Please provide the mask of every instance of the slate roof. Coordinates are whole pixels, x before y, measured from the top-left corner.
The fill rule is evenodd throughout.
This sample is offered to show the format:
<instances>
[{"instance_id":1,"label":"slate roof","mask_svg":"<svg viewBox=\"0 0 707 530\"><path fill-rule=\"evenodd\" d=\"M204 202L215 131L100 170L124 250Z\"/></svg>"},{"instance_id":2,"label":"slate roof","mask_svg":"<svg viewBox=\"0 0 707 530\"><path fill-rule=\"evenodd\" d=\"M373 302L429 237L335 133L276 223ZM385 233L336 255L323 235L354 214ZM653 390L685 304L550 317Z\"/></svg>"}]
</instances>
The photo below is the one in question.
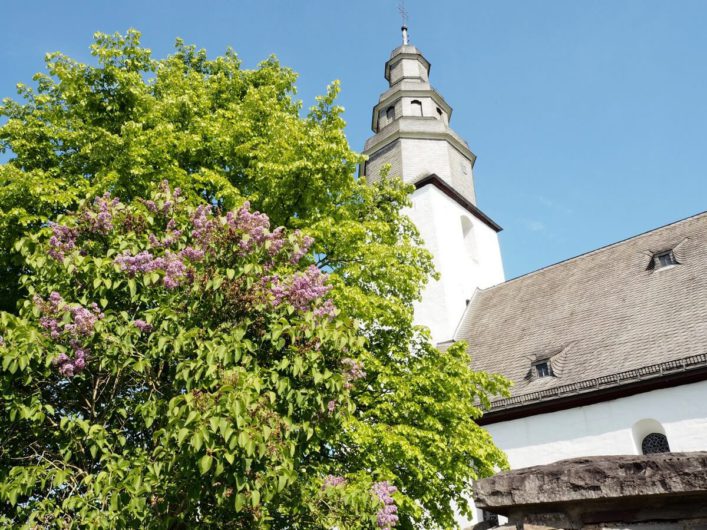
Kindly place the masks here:
<instances>
[{"instance_id":1,"label":"slate roof","mask_svg":"<svg viewBox=\"0 0 707 530\"><path fill-rule=\"evenodd\" d=\"M473 368L505 375L514 382L511 399L496 399L491 410L557 398L569 392L591 391L606 385L621 385L645 377L659 377L671 371L707 367L707 216L707 212L573 258L475 293L460 323L455 339L468 341ZM656 269L649 268L653 254L673 248L678 265ZM554 376L538 378L531 363L549 358Z\"/></svg>"}]
</instances>

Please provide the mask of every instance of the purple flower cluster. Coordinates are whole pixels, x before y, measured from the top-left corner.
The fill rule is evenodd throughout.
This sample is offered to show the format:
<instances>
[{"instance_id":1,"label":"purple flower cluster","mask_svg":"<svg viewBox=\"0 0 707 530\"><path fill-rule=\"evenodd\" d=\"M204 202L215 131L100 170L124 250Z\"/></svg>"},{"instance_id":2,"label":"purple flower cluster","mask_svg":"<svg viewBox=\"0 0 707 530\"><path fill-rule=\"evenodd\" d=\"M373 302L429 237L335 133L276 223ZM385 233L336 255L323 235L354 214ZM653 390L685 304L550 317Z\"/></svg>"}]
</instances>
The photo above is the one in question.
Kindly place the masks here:
<instances>
[{"instance_id":1,"label":"purple flower cluster","mask_svg":"<svg viewBox=\"0 0 707 530\"><path fill-rule=\"evenodd\" d=\"M251 252L256 248L265 246L270 256L274 256L280 252L286 243L284 227L279 227L270 232L270 221L266 214L250 210L250 202L245 202L238 210L227 212L221 223L213 214L213 208L209 205L200 205L191 216L191 222L193 226L192 235L197 245L206 250L214 243L217 236L223 236L232 239L237 238L241 256ZM307 248L312 243L306 243Z\"/></svg>"},{"instance_id":2,"label":"purple flower cluster","mask_svg":"<svg viewBox=\"0 0 707 530\"><path fill-rule=\"evenodd\" d=\"M313 238L309 236L304 236L301 241L299 245L293 253L291 257L291 262L294 264L298 263L302 258L302 257L308 253L311 247L314 242ZM299 235L299 231L297 231L295 235Z\"/></svg>"},{"instance_id":3,"label":"purple flower cluster","mask_svg":"<svg viewBox=\"0 0 707 530\"><path fill-rule=\"evenodd\" d=\"M314 311L314 315L318 317L322 317L331 319L336 315L337 309L332 300L328 298L324 303L317 307Z\"/></svg>"},{"instance_id":4,"label":"purple flower cluster","mask_svg":"<svg viewBox=\"0 0 707 530\"><path fill-rule=\"evenodd\" d=\"M151 200L145 200L141 199L141 202L147 207L149 211L153 212L157 212L158 209L156 204L155 201Z\"/></svg>"},{"instance_id":5,"label":"purple flower cluster","mask_svg":"<svg viewBox=\"0 0 707 530\"><path fill-rule=\"evenodd\" d=\"M63 352L51 362L64 377L71 377L79 373L85 368L88 350L80 341L93 333L96 322L104 317L97 304L92 303L89 309L77 304L67 304L58 292L52 292L47 301L38 296L34 296L34 302L43 315L40 319L40 325L47 330L52 340L64 340L74 352L73 359ZM64 317L68 314L71 316L68 320Z\"/></svg>"},{"instance_id":6,"label":"purple flower cluster","mask_svg":"<svg viewBox=\"0 0 707 530\"><path fill-rule=\"evenodd\" d=\"M312 265L303 272L295 273L289 281L284 282L276 275L267 278L271 283L272 305L277 306L285 302L300 310L307 310L313 301L318 300L331 290L331 286L324 284L328 276L319 270L316 266Z\"/></svg>"},{"instance_id":7,"label":"purple flower cluster","mask_svg":"<svg viewBox=\"0 0 707 530\"><path fill-rule=\"evenodd\" d=\"M383 504L383 507L377 512L377 524L379 528L386 530L392 529L398 521L397 513L398 509L392 496L398 489L387 481L376 482L372 487L372 493L376 495Z\"/></svg>"},{"instance_id":8,"label":"purple flower cluster","mask_svg":"<svg viewBox=\"0 0 707 530\"><path fill-rule=\"evenodd\" d=\"M76 246L76 238L78 237L78 233L77 229L64 226L58 224L52 223L51 226L53 234L49 241L50 248L48 254L57 261L62 261L67 253L72 251Z\"/></svg>"},{"instance_id":9,"label":"purple flower cluster","mask_svg":"<svg viewBox=\"0 0 707 530\"><path fill-rule=\"evenodd\" d=\"M76 348L74 351L74 358L72 359L63 353L52 361L53 366L57 367L60 374L70 378L84 370L86 363L87 350L80 348Z\"/></svg>"},{"instance_id":10,"label":"purple flower cluster","mask_svg":"<svg viewBox=\"0 0 707 530\"><path fill-rule=\"evenodd\" d=\"M154 270L153 264L155 259L151 253L147 251L143 251L134 256L130 255L127 251L121 255L117 256L114 261L120 268L131 276L133 276L140 272L148 272Z\"/></svg>"},{"instance_id":11,"label":"purple flower cluster","mask_svg":"<svg viewBox=\"0 0 707 530\"><path fill-rule=\"evenodd\" d=\"M102 319L104 315L95 303L91 303L90 310L78 304L67 304L58 292L52 292L47 302L38 296L34 296L34 302L43 314L40 320L40 325L49 331L50 337L55 340L64 335L73 339L90 335L93 331L96 321ZM67 311L71 315L70 321L66 322L63 317Z\"/></svg>"},{"instance_id":12,"label":"purple flower cluster","mask_svg":"<svg viewBox=\"0 0 707 530\"><path fill-rule=\"evenodd\" d=\"M108 191L103 196L95 199L93 204L94 210L85 209L82 213L80 219L86 227L89 232L101 234L105 235L113 229L113 224L114 210L120 203L118 198L111 199Z\"/></svg>"},{"instance_id":13,"label":"purple flower cluster","mask_svg":"<svg viewBox=\"0 0 707 530\"><path fill-rule=\"evenodd\" d=\"M364 365L359 361L349 358L345 358L341 361L344 368L343 377L344 375L344 385L347 390L353 387L352 382L365 377L366 373L364 370Z\"/></svg>"},{"instance_id":14,"label":"purple flower cluster","mask_svg":"<svg viewBox=\"0 0 707 530\"><path fill-rule=\"evenodd\" d=\"M132 324L142 332L145 333L149 333L153 328L153 326L147 322L141 319L137 319L132 322Z\"/></svg>"},{"instance_id":15,"label":"purple flower cluster","mask_svg":"<svg viewBox=\"0 0 707 530\"><path fill-rule=\"evenodd\" d=\"M342 485L346 485L347 481L344 477L329 474L324 478L322 489L340 486Z\"/></svg>"},{"instance_id":16,"label":"purple flower cluster","mask_svg":"<svg viewBox=\"0 0 707 530\"><path fill-rule=\"evenodd\" d=\"M337 405L337 401L335 400L330 400L327 405L327 409L330 415L331 414L335 411Z\"/></svg>"},{"instance_id":17,"label":"purple flower cluster","mask_svg":"<svg viewBox=\"0 0 707 530\"><path fill-rule=\"evenodd\" d=\"M185 258L193 262L197 262L202 260L204 258L205 252L202 250L191 246L187 246L179 253L181 257Z\"/></svg>"},{"instance_id":18,"label":"purple flower cluster","mask_svg":"<svg viewBox=\"0 0 707 530\"><path fill-rule=\"evenodd\" d=\"M202 258L204 253L188 248L178 254L168 251L162 257L154 257L149 251L143 251L134 256L126 252L116 257L114 261L122 270L133 276L138 273L144 273L156 271L161 271L164 273L163 284L166 288L171 289L176 288L184 279L188 277L187 265L182 260L184 257L191 256L189 259L197 260Z\"/></svg>"},{"instance_id":19,"label":"purple flower cluster","mask_svg":"<svg viewBox=\"0 0 707 530\"><path fill-rule=\"evenodd\" d=\"M209 205L199 205L191 217L191 222L193 226L192 237L203 247L207 247L211 241L214 233L217 231L218 225L212 214L212 207Z\"/></svg>"},{"instance_id":20,"label":"purple flower cluster","mask_svg":"<svg viewBox=\"0 0 707 530\"><path fill-rule=\"evenodd\" d=\"M242 251L247 252L251 251L255 246L264 244L266 240L276 238L275 233L269 233L270 223L268 216L263 213L250 211L250 204L247 200L236 212L228 212L226 216L226 224L231 230L238 231L242 231L244 235L239 244ZM282 240L282 230L277 233Z\"/></svg>"}]
</instances>

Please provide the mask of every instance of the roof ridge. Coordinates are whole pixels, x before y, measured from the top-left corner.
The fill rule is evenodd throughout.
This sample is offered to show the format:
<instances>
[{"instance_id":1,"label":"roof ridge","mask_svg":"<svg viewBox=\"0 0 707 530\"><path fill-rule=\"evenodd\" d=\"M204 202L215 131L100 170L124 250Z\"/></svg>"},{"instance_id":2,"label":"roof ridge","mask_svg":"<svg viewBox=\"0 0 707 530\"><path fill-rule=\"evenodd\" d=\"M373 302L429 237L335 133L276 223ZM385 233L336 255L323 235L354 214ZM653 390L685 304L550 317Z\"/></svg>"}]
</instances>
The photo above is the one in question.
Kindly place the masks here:
<instances>
[{"instance_id":1,"label":"roof ridge","mask_svg":"<svg viewBox=\"0 0 707 530\"><path fill-rule=\"evenodd\" d=\"M610 248L658 231L707 215L707 210L696 214L653 228L623 239L601 246L597 248L559 261L520 275L500 283L481 290L483 292L487 292L495 288L506 285L517 280L536 274L566 263L586 257L593 254L607 250Z\"/></svg>"}]
</instances>

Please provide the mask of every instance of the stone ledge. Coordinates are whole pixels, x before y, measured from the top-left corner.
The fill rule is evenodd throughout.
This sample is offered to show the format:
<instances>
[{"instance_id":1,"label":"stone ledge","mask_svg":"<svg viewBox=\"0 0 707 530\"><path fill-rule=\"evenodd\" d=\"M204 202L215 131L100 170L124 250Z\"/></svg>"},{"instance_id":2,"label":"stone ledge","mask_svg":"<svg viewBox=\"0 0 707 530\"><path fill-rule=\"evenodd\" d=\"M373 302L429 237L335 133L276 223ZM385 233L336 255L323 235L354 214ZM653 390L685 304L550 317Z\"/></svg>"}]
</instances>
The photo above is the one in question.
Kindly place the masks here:
<instances>
[{"instance_id":1,"label":"stone ledge","mask_svg":"<svg viewBox=\"0 0 707 530\"><path fill-rule=\"evenodd\" d=\"M475 502L479 508L508 517L511 522L540 524L558 528L587 528L588 524L623 522L672 521L707 517L707 452L587 457L560 461L549 465L525 468L507 472L479 481L475 484Z\"/></svg>"}]
</instances>

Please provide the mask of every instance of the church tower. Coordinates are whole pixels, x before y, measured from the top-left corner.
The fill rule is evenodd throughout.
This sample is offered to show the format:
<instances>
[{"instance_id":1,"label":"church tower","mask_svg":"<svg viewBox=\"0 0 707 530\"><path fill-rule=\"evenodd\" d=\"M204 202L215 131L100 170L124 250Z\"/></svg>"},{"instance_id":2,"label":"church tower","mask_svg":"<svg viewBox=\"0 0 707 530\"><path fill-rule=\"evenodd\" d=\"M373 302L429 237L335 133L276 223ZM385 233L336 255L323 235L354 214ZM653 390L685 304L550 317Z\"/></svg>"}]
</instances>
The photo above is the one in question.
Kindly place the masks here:
<instances>
[{"instance_id":1,"label":"church tower","mask_svg":"<svg viewBox=\"0 0 707 530\"><path fill-rule=\"evenodd\" d=\"M390 176L401 176L405 182L414 184L416 189L412 196L412 208L407 213L416 225L434 258L435 266L441 277L427 286L422 301L415 306L415 323L429 326L434 341L440 342L452 339L467 304L477 288L489 287L505 280L497 234L502 229L477 207L473 176L473 168L476 157L462 138L450 128L452 109L440 94L429 83L430 64L416 47L408 43L407 28L403 26L403 44L394 50L385 65L385 78L390 84L373 109L372 124L373 136L366 141L364 153L368 158L360 170L370 182L375 181L384 165L391 164Z\"/></svg>"}]
</instances>

